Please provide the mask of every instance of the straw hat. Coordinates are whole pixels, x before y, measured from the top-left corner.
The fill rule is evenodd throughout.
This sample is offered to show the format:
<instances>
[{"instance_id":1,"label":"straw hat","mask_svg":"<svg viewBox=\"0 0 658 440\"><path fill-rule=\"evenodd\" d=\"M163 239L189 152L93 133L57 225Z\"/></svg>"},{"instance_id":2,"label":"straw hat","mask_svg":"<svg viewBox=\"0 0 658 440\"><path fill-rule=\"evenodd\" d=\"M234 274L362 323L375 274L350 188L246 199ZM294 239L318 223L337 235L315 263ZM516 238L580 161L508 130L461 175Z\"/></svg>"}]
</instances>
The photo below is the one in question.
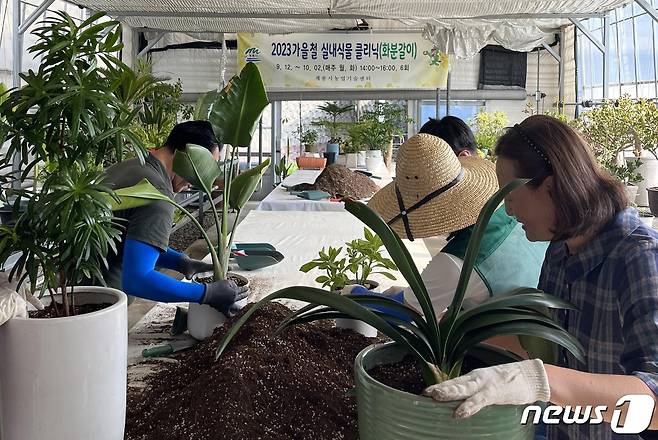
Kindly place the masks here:
<instances>
[{"instance_id":1,"label":"straw hat","mask_svg":"<svg viewBox=\"0 0 658 440\"><path fill-rule=\"evenodd\" d=\"M406 141L400 148L397 159L395 180L379 191L369 200L368 205L382 217L400 237L413 239L434 236L456 231L474 224L482 207L498 188L494 165L489 161L476 157L457 157L447 143L438 137L427 134L417 134ZM396 192L396 184L403 205L401 209ZM403 212L408 220L406 228ZM406 232L409 227L411 236Z\"/></svg>"}]
</instances>

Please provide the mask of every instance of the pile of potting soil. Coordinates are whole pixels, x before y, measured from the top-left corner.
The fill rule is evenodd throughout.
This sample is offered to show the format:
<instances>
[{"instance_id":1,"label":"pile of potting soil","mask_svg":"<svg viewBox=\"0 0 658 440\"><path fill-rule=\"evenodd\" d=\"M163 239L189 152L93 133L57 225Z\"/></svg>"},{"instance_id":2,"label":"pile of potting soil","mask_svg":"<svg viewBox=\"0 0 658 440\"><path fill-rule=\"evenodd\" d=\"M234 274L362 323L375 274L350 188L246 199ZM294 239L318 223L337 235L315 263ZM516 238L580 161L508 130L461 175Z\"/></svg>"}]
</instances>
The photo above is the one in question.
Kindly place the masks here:
<instances>
[{"instance_id":1,"label":"pile of potting soil","mask_svg":"<svg viewBox=\"0 0 658 440\"><path fill-rule=\"evenodd\" d=\"M304 184L296 185L293 189L298 191L315 190L319 190L327 192L333 197L340 197L356 199L356 200L370 197L380 189L370 178L360 173L355 172L342 165L332 164L324 169L313 184Z\"/></svg>"},{"instance_id":2,"label":"pile of potting soil","mask_svg":"<svg viewBox=\"0 0 658 440\"><path fill-rule=\"evenodd\" d=\"M351 331L333 328L329 323L313 323L290 328L278 337L271 336L275 329L292 312L281 304L273 303L253 315L218 362L213 362L217 342L238 317L233 318L216 330L212 337L191 349L173 356L179 362L166 364L164 370L149 377L144 390L129 389L125 439L141 440L278 439L315 440L358 439L356 398L347 394L353 387L353 364L356 354L374 341Z\"/></svg>"}]
</instances>

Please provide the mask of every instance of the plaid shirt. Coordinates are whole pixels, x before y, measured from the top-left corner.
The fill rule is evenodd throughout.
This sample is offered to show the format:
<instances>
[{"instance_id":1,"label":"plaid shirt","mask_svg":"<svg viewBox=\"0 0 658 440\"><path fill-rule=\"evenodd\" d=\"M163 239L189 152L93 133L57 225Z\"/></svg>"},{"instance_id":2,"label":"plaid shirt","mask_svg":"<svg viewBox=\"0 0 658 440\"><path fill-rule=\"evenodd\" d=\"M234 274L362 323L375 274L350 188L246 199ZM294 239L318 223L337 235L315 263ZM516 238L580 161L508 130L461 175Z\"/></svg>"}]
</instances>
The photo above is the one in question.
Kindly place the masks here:
<instances>
[{"instance_id":1,"label":"plaid shirt","mask_svg":"<svg viewBox=\"0 0 658 440\"><path fill-rule=\"evenodd\" d=\"M615 216L593 240L587 243L574 255L569 255L565 242L552 242L548 249L540 277L539 288L573 303L580 311L556 311L554 316L567 331L576 337L584 347L587 365L582 364L563 349L560 366L593 373L637 376L658 396L658 232L643 225L634 209L626 209ZM640 438L636 435L621 435L613 433L608 423L597 425L550 425L548 439L594 439L598 440Z\"/></svg>"}]
</instances>

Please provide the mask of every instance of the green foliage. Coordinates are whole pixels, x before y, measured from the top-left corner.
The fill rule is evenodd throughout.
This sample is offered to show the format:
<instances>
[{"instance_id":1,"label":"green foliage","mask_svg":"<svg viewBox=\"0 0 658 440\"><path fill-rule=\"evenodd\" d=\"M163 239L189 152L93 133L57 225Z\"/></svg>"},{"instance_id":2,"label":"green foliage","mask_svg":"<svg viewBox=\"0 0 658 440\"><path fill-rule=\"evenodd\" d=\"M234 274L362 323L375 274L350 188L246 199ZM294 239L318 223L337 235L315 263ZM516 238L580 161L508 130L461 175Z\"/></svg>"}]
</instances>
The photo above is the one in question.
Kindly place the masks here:
<instances>
[{"instance_id":1,"label":"green foliage","mask_svg":"<svg viewBox=\"0 0 658 440\"><path fill-rule=\"evenodd\" d=\"M347 262L346 258L339 258L343 248L339 248L329 247L327 251L324 247L319 251L319 257L301 266L300 271L306 273L315 268L326 272L314 280L319 283L324 287L329 287L330 290L334 291L342 289L350 279L347 275Z\"/></svg>"},{"instance_id":2,"label":"green foliage","mask_svg":"<svg viewBox=\"0 0 658 440\"><path fill-rule=\"evenodd\" d=\"M288 161L287 157L283 156L275 167L275 172L278 177L283 180L297 169L297 165L295 161Z\"/></svg>"},{"instance_id":3,"label":"green foliage","mask_svg":"<svg viewBox=\"0 0 658 440\"><path fill-rule=\"evenodd\" d=\"M312 148L316 143L318 138L318 132L312 129L307 129L300 132L298 128L295 133L297 134L299 138L300 144L304 146L306 152L311 152Z\"/></svg>"},{"instance_id":4,"label":"green foliage","mask_svg":"<svg viewBox=\"0 0 658 440\"><path fill-rule=\"evenodd\" d=\"M233 77L221 91L210 91L199 99L197 111L198 119L208 119L211 123L216 136L222 143L229 144L235 148L247 146L251 143L253 133L264 109L269 103L259 70L255 64L250 62L245 65L241 72Z\"/></svg>"},{"instance_id":5,"label":"green foliage","mask_svg":"<svg viewBox=\"0 0 658 440\"><path fill-rule=\"evenodd\" d=\"M15 208L27 200L27 210L21 214L16 210L16 222L13 227L3 226L0 232L0 263L4 263L13 252L23 252L10 274L21 282L29 281L34 291L43 275L42 291L56 292L89 280L103 283L101 267L106 266L106 256L120 237L120 226L115 224L111 209L112 191L103 186L100 178L103 163L110 155L120 160L126 148L141 159L147 154L141 142L130 130L138 114L130 104L139 91L122 89L119 78L130 74L130 69L112 54L122 48L119 22L113 21L97 22L103 14L96 14L79 24L64 12L57 12L55 17L48 18L34 31L37 41L28 51L42 60L37 73L32 70L20 75L26 85L10 91L0 106L0 141L8 141L7 153L0 159L0 169L6 170L18 153L23 173L19 176L5 170L3 180L24 181L39 163L45 164L40 175L41 186L33 190L27 189L16 190ZM63 313L67 316L73 313L73 295L63 295Z\"/></svg>"},{"instance_id":6,"label":"green foliage","mask_svg":"<svg viewBox=\"0 0 658 440\"><path fill-rule=\"evenodd\" d=\"M364 228L364 239L356 239L346 243L346 257L341 257L342 247L337 248L329 247L328 251L322 248L317 258L300 267L300 271L306 273L313 269L325 270L325 274L318 277L316 281L324 287L329 286L332 291L342 289L349 281L361 285L365 285L371 275L380 274L392 280L396 279L394 275L389 272L397 270L397 266L390 259L383 257L380 251L383 243L379 237L368 229Z\"/></svg>"},{"instance_id":7,"label":"green foliage","mask_svg":"<svg viewBox=\"0 0 658 440\"><path fill-rule=\"evenodd\" d=\"M355 106L349 105L342 106L335 102L328 102L318 107L318 108L327 114L329 118L319 119L312 122L312 125L323 127L329 136L329 143L339 143L341 139L340 138L341 133L344 131L347 124L344 122L338 121L338 117L343 114L353 111Z\"/></svg>"},{"instance_id":8,"label":"green foliage","mask_svg":"<svg viewBox=\"0 0 658 440\"><path fill-rule=\"evenodd\" d=\"M167 137L175 125L180 122L191 118L194 107L182 103L182 84L179 78L174 84L166 83L164 78L157 78L151 74L151 64L141 61L133 79L127 78L136 83L147 81L151 86L145 89L136 104L140 109L138 115L138 120L131 128L137 137L147 146L157 148L163 146Z\"/></svg>"},{"instance_id":9,"label":"green foliage","mask_svg":"<svg viewBox=\"0 0 658 440\"><path fill-rule=\"evenodd\" d=\"M487 112L481 109L473 118L470 123L473 128L479 156L484 157L492 155L496 144L508 123L507 115L503 111Z\"/></svg>"},{"instance_id":10,"label":"green foliage","mask_svg":"<svg viewBox=\"0 0 658 440\"><path fill-rule=\"evenodd\" d=\"M622 181L626 183L639 183L643 178L635 171L640 164L635 161L628 161L625 165L619 155L625 151L631 150L638 160L643 150L655 155L658 142L658 133L656 129L658 122L658 110L653 102L646 100L634 100L626 95L615 101L609 100L585 113L581 117L574 125L585 137L593 151L595 157L602 167L606 169Z\"/></svg>"},{"instance_id":11,"label":"green foliage","mask_svg":"<svg viewBox=\"0 0 658 440\"><path fill-rule=\"evenodd\" d=\"M562 345L582 361L584 357L583 349L576 339L548 317L535 309L542 307L557 309L574 309L572 305L556 297L533 288L520 288L506 294L497 295L466 311L462 309L463 299L486 226L492 214L502 201L504 197L527 180L516 180L498 191L481 211L468 245L457 289L447 313L438 321L425 285L415 264L405 245L378 214L362 203L354 201L346 201L346 209L367 225L380 237L393 261L410 286L421 307L422 315L409 307L387 298L375 298L365 295L326 295L324 290L300 286L287 288L270 294L247 311L224 336L217 349L216 358L220 356L245 322L263 305L275 299L284 298L306 301L309 305L295 312L281 325L281 329L291 325L323 319L350 317L371 325L396 342L419 361L426 384L430 385L460 375L464 356L473 352L484 353L491 351L481 343L493 337L503 335L524 335L538 337ZM367 309L373 305L383 305L408 318L403 320L384 312ZM511 353L507 361L518 360Z\"/></svg>"},{"instance_id":12,"label":"green foliage","mask_svg":"<svg viewBox=\"0 0 658 440\"><path fill-rule=\"evenodd\" d=\"M404 132L404 128L407 123L413 121L407 115L406 107L387 102L376 102L371 109L364 112L360 120L349 127L348 131L352 145L359 151L364 150L375 150L379 149L385 154L391 146L393 136L402 136Z\"/></svg>"}]
</instances>

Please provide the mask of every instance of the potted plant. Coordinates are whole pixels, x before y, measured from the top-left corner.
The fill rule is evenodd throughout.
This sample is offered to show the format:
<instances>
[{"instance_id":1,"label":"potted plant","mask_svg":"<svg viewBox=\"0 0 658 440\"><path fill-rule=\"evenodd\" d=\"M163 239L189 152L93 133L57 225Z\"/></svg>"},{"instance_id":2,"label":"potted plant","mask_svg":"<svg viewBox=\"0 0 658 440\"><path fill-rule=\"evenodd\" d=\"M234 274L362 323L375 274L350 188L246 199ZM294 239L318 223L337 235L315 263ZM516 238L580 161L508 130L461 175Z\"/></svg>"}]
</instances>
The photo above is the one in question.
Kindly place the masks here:
<instances>
[{"instance_id":1,"label":"potted plant","mask_svg":"<svg viewBox=\"0 0 658 440\"><path fill-rule=\"evenodd\" d=\"M604 101L602 105L587 112L579 119L577 126L586 138L593 149L599 163L627 184L632 183L637 184L637 203L645 207L648 203L646 188L658 185L658 163L656 149L658 142L658 133L654 130L658 120L658 110L653 102L646 100L634 100L626 95L616 100ZM624 158L629 171L623 170ZM629 195L633 192L631 188Z\"/></svg>"},{"instance_id":2,"label":"potted plant","mask_svg":"<svg viewBox=\"0 0 658 440\"><path fill-rule=\"evenodd\" d=\"M339 154L339 145L341 140L340 135L344 129L345 123L337 120L341 115L353 111L354 107L353 104L342 106L335 102L327 102L323 105L317 108L327 114L328 118L315 120L312 125L323 127L329 136L326 152L331 153Z\"/></svg>"},{"instance_id":3,"label":"potted plant","mask_svg":"<svg viewBox=\"0 0 658 440\"><path fill-rule=\"evenodd\" d=\"M488 112L481 110L474 116L470 122L473 127L479 157L490 157L494 149L499 137L503 134L504 130L508 123L507 115L503 111Z\"/></svg>"},{"instance_id":4,"label":"potted plant","mask_svg":"<svg viewBox=\"0 0 658 440\"><path fill-rule=\"evenodd\" d=\"M13 318L0 327L0 421L0 437L7 440L37 439L47 437L54 440L83 439L122 440L125 418L127 349L127 298L123 292L105 287L90 287L90 281L104 286L100 268L106 264L106 254L115 248L122 230L113 217L111 207L112 191L101 184L102 163L110 153L120 158L125 144L136 156L145 157L146 151L129 130L136 115L118 98L117 75L129 68L112 55L122 48L120 41L121 29L117 21L97 22L103 14L95 14L78 24L64 12L58 12L34 31L38 41L27 51L42 59L38 70L21 73L25 86L10 91L0 106L0 141L9 143L0 167L4 169L15 160L22 166L20 175L7 170L3 180L23 183L40 161L48 164L41 173L40 186L15 189L15 208L25 202L25 212L14 209L14 225L0 225L0 266L4 265L12 254L21 253L9 274L19 285L28 284L34 295L40 294L47 306L42 318Z\"/></svg>"},{"instance_id":5,"label":"potted plant","mask_svg":"<svg viewBox=\"0 0 658 440\"><path fill-rule=\"evenodd\" d=\"M315 146L317 141L318 135L317 131L310 129L295 132L298 134L300 143L304 148L304 152L310 155L309 153L314 153Z\"/></svg>"},{"instance_id":6,"label":"potted plant","mask_svg":"<svg viewBox=\"0 0 658 440\"><path fill-rule=\"evenodd\" d=\"M489 407L465 421L453 419L452 415L459 402L436 402L429 398L403 392L379 383L367 371L373 367L397 362L405 355L411 355L421 368L424 385L428 386L460 375L465 357L478 359L486 365L499 364L519 360L515 355L480 343L495 336L512 334L536 336L562 345L581 360L585 359L583 349L578 341L537 308L574 309L571 304L533 288L521 288L507 294L498 295L465 312L462 307L464 296L483 234L490 216L510 191L528 180L513 181L497 192L482 210L470 239L456 291L447 313L438 322L425 286L411 256L400 239L378 215L361 202L346 201L346 209L369 226L381 238L393 260L409 284L421 307L422 314L407 306L385 298L375 298L365 295L327 295L324 290L301 286L282 289L269 295L249 309L226 334L218 346L216 356L220 356L245 322L264 304L277 298L288 298L309 302L280 325L279 330L300 323L346 316L366 322L393 340L394 344L371 346L360 353L355 361L355 377L359 416L360 439L461 439L480 438L483 432L498 438L533 439L533 427L519 424L523 407L513 405ZM374 304L385 305L389 311L385 312L368 308ZM404 319L392 316L393 311L402 315ZM380 417L383 410L387 417Z\"/></svg>"},{"instance_id":7,"label":"potted plant","mask_svg":"<svg viewBox=\"0 0 658 440\"><path fill-rule=\"evenodd\" d=\"M357 168L358 164L358 157L357 155L360 150L351 134L350 135L350 139L343 142L341 149L343 158L341 162L338 162L342 165L344 165L349 168Z\"/></svg>"},{"instance_id":8,"label":"potted plant","mask_svg":"<svg viewBox=\"0 0 658 440\"><path fill-rule=\"evenodd\" d=\"M190 218L192 222L199 230L208 247L213 266L213 273L200 274L195 278L203 281L223 280L230 276L237 284L245 285L249 282L245 277L227 272L234 237L241 211L254 193L269 165L269 159L264 160L260 165L235 176L235 167L231 165L237 162L238 147L249 145L257 123L268 102L264 86L258 69L254 63L247 63L240 73L232 78L224 89L205 93L197 103L197 115L205 115L212 125L216 136L226 144L225 148L230 148L229 159L222 163L215 162L211 152L202 146L187 144L185 151L175 151L173 162L173 171L209 196L214 184L218 179L223 180L223 201L221 217L213 203L211 208L215 221L215 230L219 243L213 243L203 228L189 212L175 202L159 192L146 180L135 186L115 192L124 203L142 204L157 200L164 200L174 205ZM226 320L226 316L208 305L190 303L188 311L188 330L195 339L204 339L211 335L214 328ZM234 223L229 227L229 210L235 211Z\"/></svg>"}]
</instances>

